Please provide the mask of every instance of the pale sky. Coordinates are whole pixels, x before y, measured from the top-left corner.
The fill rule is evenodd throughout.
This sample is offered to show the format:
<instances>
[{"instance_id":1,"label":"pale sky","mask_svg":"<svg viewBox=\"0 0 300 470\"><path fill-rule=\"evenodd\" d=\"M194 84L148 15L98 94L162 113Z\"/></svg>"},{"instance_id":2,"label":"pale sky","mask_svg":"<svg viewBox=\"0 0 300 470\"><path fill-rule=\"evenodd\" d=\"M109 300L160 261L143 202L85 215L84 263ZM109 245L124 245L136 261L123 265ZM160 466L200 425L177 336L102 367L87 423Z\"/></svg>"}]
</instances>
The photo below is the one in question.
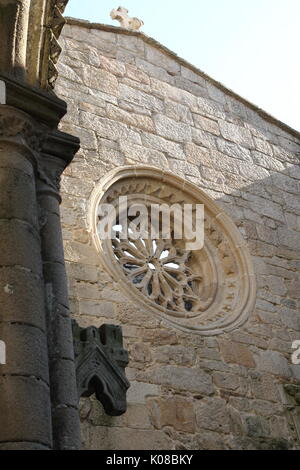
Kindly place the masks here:
<instances>
[{"instance_id":1,"label":"pale sky","mask_svg":"<svg viewBox=\"0 0 300 470\"><path fill-rule=\"evenodd\" d=\"M143 32L152 37L204 72L283 122L300 131L300 0L126 0L119 3L115 0L70 0L64 15L101 23L119 25L117 21L112 21L109 15L111 10L121 5L129 9L130 16L136 16L144 21Z\"/></svg>"}]
</instances>

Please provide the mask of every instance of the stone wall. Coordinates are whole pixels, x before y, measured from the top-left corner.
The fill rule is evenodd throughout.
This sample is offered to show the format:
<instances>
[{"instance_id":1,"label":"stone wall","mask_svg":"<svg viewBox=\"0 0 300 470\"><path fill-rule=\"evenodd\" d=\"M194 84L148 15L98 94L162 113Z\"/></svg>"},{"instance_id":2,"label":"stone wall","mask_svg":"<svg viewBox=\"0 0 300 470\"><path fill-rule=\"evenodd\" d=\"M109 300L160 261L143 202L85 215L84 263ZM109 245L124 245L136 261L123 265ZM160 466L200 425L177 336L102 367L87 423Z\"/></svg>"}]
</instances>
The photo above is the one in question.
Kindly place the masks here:
<instances>
[{"instance_id":1,"label":"stone wall","mask_svg":"<svg viewBox=\"0 0 300 470\"><path fill-rule=\"evenodd\" d=\"M62 130L81 137L81 149L62 179L63 203L61 209L72 313L81 326L111 323L122 325L130 360L127 375L132 385L128 394L128 412L119 418L108 417L94 398L82 400L81 414L84 449L300 449L299 407L287 407L289 397L284 391L284 384L300 384L300 367L291 363L292 342L300 338L300 256L299 252L300 204L299 135L222 87L141 33L129 33L122 29L71 21L64 30L62 41L63 48L56 91L68 104L69 112L62 125ZM233 220L247 243L253 259L258 286L256 307L245 326L220 336L206 337L183 332L171 327L131 300L100 266L99 258L88 231L87 212L90 195L100 179L110 170L125 165L137 166L144 164L169 170L202 188Z\"/></svg>"}]
</instances>

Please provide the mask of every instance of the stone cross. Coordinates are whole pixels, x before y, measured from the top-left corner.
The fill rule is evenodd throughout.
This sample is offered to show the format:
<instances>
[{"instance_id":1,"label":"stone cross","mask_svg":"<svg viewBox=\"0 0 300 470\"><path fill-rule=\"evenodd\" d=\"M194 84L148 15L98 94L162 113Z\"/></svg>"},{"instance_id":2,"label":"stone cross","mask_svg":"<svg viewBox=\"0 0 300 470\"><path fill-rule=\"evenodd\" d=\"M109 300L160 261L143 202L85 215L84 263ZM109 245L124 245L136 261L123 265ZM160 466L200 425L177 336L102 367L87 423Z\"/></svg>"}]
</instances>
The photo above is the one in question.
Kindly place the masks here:
<instances>
[{"instance_id":1,"label":"stone cross","mask_svg":"<svg viewBox=\"0 0 300 470\"><path fill-rule=\"evenodd\" d=\"M139 19L134 17L132 18L128 16L128 10L125 8L120 6L118 9L113 9L110 14L111 18L120 22L121 27L132 30L138 30L144 25L143 21Z\"/></svg>"}]
</instances>

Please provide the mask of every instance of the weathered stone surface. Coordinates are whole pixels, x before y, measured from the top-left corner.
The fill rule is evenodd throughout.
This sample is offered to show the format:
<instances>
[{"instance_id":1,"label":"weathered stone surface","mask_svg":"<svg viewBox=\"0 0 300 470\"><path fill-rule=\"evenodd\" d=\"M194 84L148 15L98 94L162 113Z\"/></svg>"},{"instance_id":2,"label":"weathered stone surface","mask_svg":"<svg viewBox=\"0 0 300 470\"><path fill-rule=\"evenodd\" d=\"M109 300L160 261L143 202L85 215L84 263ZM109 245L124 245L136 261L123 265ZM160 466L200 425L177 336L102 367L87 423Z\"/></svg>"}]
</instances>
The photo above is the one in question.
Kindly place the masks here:
<instances>
[{"instance_id":1,"label":"weathered stone surface","mask_svg":"<svg viewBox=\"0 0 300 470\"><path fill-rule=\"evenodd\" d=\"M209 150L204 147L198 146L193 143L186 143L184 149L185 147L185 152L188 162L192 163L196 165L197 165L203 164L211 167L212 163L210 155Z\"/></svg>"},{"instance_id":2,"label":"weathered stone surface","mask_svg":"<svg viewBox=\"0 0 300 470\"><path fill-rule=\"evenodd\" d=\"M162 367L154 369L151 374L151 381L161 385L166 385L178 390L186 390L206 395L212 394L214 389L212 383L212 379L209 374L205 373L200 368L192 369L183 367L169 366L162 366Z\"/></svg>"},{"instance_id":3,"label":"weathered stone surface","mask_svg":"<svg viewBox=\"0 0 300 470\"><path fill-rule=\"evenodd\" d=\"M153 357L157 362L165 364L171 364L173 363L179 365L186 366L190 366L194 364L196 356L196 351L186 347L182 346L172 346L166 345L168 346L161 346L155 349L153 353Z\"/></svg>"},{"instance_id":4,"label":"weathered stone surface","mask_svg":"<svg viewBox=\"0 0 300 470\"><path fill-rule=\"evenodd\" d=\"M122 138L126 138L128 134L128 129L126 125L121 123L117 123L111 120L104 118L100 118L93 114L87 112L85 113L81 113L81 124L84 128L89 129L96 131L98 135L104 138L115 140Z\"/></svg>"},{"instance_id":5,"label":"weathered stone surface","mask_svg":"<svg viewBox=\"0 0 300 470\"><path fill-rule=\"evenodd\" d=\"M10 323L0 323L0 337L2 341L5 341L6 349L7 362L5 365L1 365L1 374L5 376L14 375L19 376L32 376L46 383L49 383L48 359L45 348L46 342L46 337L44 332L42 332L37 328L22 324L18 325L13 325ZM34 360L39 356L39 361Z\"/></svg>"},{"instance_id":6,"label":"weathered stone surface","mask_svg":"<svg viewBox=\"0 0 300 470\"><path fill-rule=\"evenodd\" d=\"M269 156L272 156L273 154L272 146L265 140L264 139L256 138L254 136L254 142L255 146L258 151L263 153Z\"/></svg>"},{"instance_id":7,"label":"weathered stone surface","mask_svg":"<svg viewBox=\"0 0 300 470\"><path fill-rule=\"evenodd\" d=\"M135 161L146 164L147 163L160 168L168 168L169 164L167 159L163 153L155 150L149 149L139 145L135 145L121 142L120 146L121 150L126 158L131 161Z\"/></svg>"},{"instance_id":8,"label":"weathered stone surface","mask_svg":"<svg viewBox=\"0 0 300 470\"><path fill-rule=\"evenodd\" d=\"M130 113L123 110L113 105L108 105L107 110L107 116L111 119L122 122L129 125L142 129L149 132L154 132L154 124L151 118L147 116L142 116L144 115Z\"/></svg>"},{"instance_id":9,"label":"weathered stone surface","mask_svg":"<svg viewBox=\"0 0 300 470\"><path fill-rule=\"evenodd\" d=\"M248 130L243 127L232 124L225 121L220 121L219 123L222 136L226 139L232 141L236 143L244 146L247 148L253 148L254 146L251 134Z\"/></svg>"},{"instance_id":10,"label":"weathered stone surface","mask_svg":"<svg viewBox=\"0 0 300 470\"><path fill-rule=\"evenodd\" d=\"M135 53L135 54L143 56L145 47L142 39L137 37L126 35L118 35L117 38L118 45Z\"/></svg>"},{"instance_id":11,"label":"weathered stone surface","mask_svg":"<svg viewBox=\"0 0 300 470\"><path fill-rule=\"evenodd\" d=\"M175 331L170 330L166 329L157 329L159 328L155 329L144 330L143 335L143 340L147 342L151 342L151 344L156 345L162 346L163 345L171 345L178 344L178 337Z\"/></svg>"},{"instance_id":12,"label":"weathered stone surface","mask_svg":"<svg viewBox=\"0 0 300 470\"><path fill-rule=\"evenodd\" d=\"M216 103L207 99L199 97L197 101L197 110L194 112L200 112L198 113L208 117L212 117L216 118L225 119L225 114L222 107L220 106Z\"/></svg>"},{"instance_id":13,"label":"weathered stone surface","mask_svg":"<svg viewBox=\"0 0 300 470\"><path fill-rule=\"evenodd\" d=\"M193 433L195 432L195 415L192 401L176 396L167 400L155 399L149 399L147 405L150 412L150 418L152 423L156 429L162 429L165 427L171 427L178 431Z\"/></svg>"},{"instance_id":14,"label":"weathered stone surface","mask_svg":"<svg viewBox=\"0 0 300 470\"><path fill-rule=\"evenodd\" d=\"M213 397L215 398L205 398L196 403L195 407L196 413L196 420L198 428L207 430L220 432L225 433L229 433L229 415L227 409L225 400Z\"/></svg>"},{"instance_id":15,"label":"weathered stone surface","mask_svg":"<svg viewBox=\"0 0 300 470\"><path fill-rule=\"evenodd\" d=\"M193 450L206 450L208 449L213 451L218 450L226 450L227 448L223 435L218 433L207 430L204 431L206 432L202 432L196 435L192 442L190 448L187 442L186 448Z\"/></svg>"},{"instance_id":16,"label":"weathered stone surface","mask_svg":"<svg viewBox=\"0 0 300 470\"><path fill-rule=\"evenodd\" d=\"M206 86L206 80L200 75L194 72L193 70L182 65L181 68L181 76L186 79L194 83L196 83L204 87Z\"/></svg>"},{"instance_id":17,"label":"weathered stone surface","mask_svg":"<svg viewBox=\"0 0 300 470\"><path fill-rule=\"evenodd\" d=\"M280 171L284 171L285 167L284 166L280 161L275 159L269 155L267 156L262 153L258 152L252 152L252 156L253 160L254 163L265 168L269 170Z\"/></svg>"},{"instance_id":18,"label":"weathered stone surface","mask_svg":"<svg viewBox=\"0 0 300 470\"><path fill-rule=\"evenodd\" d=\"M86 86L94 89L99 90L112 95L119 96L119 87L117 78L111 73L104 70L97 68L91 67L84 70L84 75L83 80Z\"/></svg>"},{"instance_id":19,"label":"weathered stone surface","mask_svg":"<svg viewBox=\"0 0 300 470\"><path fill-rule=\"evenodd\" d=\"M138 69L142 71L148 75L150 77L165 81L168 83L172 83L174 82L174 78L170 76L166 70L160 66L157 66L150 63L138 57L134 57L133 59L133 63L135 63Z\"/></svg>"},{"instance_id":20,"label":"weathered stone surface","mask_svg":"<svg viewBox=\"0 0 300 470\"><path fill-rule=\"evenodd\" d=\"M213 381L216 386L220 389L222 389L232 391L238 391L240 386L240 381L238 376L231 374L227 372L226 373L222 372L214 372L213 375Z\"/></svg>"},{"instance_id":21,"label":"weathered stone surface","mask_svg":"<svg viewBox=\"0 0 300 470\"><path fill-rule=\"evenodd\" d=\"M231 157L246 161L251 162L251 155L250 150L234 143L229 142L220 138L221 139L217 139L217 146L219 151Z\"/></svg>"},{"instance_id":22,"label":"weathered stone surface","mask_svg":"<svg viewBox=\"0 0 300 470\"><path fill-rule=\"evenodd\" d=\"M137 429L125 428L120 429L116 428L111 428L103 426L90 427L88 449L93 450L103 449L110 450L163 450L172 448L172 442L168 436L162 431L144 430L139 430L138 435L139 437L137 441Z\"/></svg>"},{"instance_id":23,"label":"weathered stone surface","mask_svg":"<svg viewBox=\"0 0 300 470\"><path fill-rule=\"evenodd\" d=\"M196 144L209 149L213 149L216 148L215 139L212 135L206 132L199 129L192 129L192 139Z\"/></svg>"},{"instance_id":24,"label":"weathered stone surface","mask_svg":"<svg viewBox=\"0 0 300 470\"><path fill-rule=\"evenodd\" d=\"M107 318L115 319L115 315L116 309L115 304L101 300L79 300L79 310L80 314L86 315L99 316Z\"/></svg>"},{"instance_id":25,"label":"weathered stone surface","mask_svg":"<svg viewBox=\"0 0 300 470\"><path fill-rule=\"evenodd\" d=\"M278 402L279 398L279 394L278 390L274 381L274 377L267 375L264 373L255 373L251 378L250 386L254 397L259 399L266 400L274 402Z\"/></svg>"},{"instance_id":26,"label":"weathered stone surface","mask_svg":"<svg viewBox=\"0 0 300 470\"><path fill-rule=\"evenodd\" d=\"M193 118L195 126L196 127L215 135L220 135L220 132L219 127L217 122L207 118L205 118L199 115L195 114L194 113Z\"/></svg>"},{"instance_id":27,"label":"weathered stone surface","mask_svg":"<svg viewBox=\"0 0 300 470\"><path fill-rule=\"evenodd\" d=\"M161 114L157 114L154 118L154 121L157 133L161 136L167 139L173 140L176 142L186 142L191 140L191 129L187 124L183 123L179 123Z\"/></svg>"},{"instance_id":28,"label":"weathered stone surface","mask_svg":"<svg viewBox=\"0 0 300 470\"><path fill-rule=\"evenodd\" d=\"M127 64L126 67L126 75L132 80L137 81L144 84L149 85L150 83L150 79L148 75L137 67L130 64Z\"/></svg>"},{"instance_id":29,"label":"weathered stone surface","mask_svg":"<svg viewBox=\"0 0 300 470\"><path fill-rule=\"evenodd\" d=\"M1 298L0 322L9 322L17 324L30 324L38 328L43 331L46 327L43 312L44 299L43 290L43 279L38 280L34 274L21 268L17 269L13 267L0 268L0 291L6 293Z\"/></svg>"},{"instance_id":30,"label":"weathered stone surface","mask_svg":"<svg viewBox=\"0 0 300 470\"><path fill-rule=\"evenodd\" d=\"M181 104L189 107L191 111L197 111L197 99L194 95L189 92L185 90L178 89L178 88L169 84L164 81L153 79L151 79L151 85L153 93L157 96L164 99L169 99L173 101L181 103Z\"/></svg>"},{"instance_id":31,"label":"weathered stone surface","mask_svg":"<svg viewBox=\"0 0 300 470\"><path fill-rule=\"evenodd\" d=\"M125 75L126 71L125 65L122 63L113 59L108 58L102 55L99 58L99 63L100 67L118 77L122 77ZM97 64L93 64L91 65L95 65Z\"/></svg>"},{"instance_id":32,"label":"weathered stone surface","mask_svg":"<svg viewBox=\"0 0 300 470\"><path fill-rule=\"evenodd\" d=\"M161 137L154 134L142 133L142 141L144 146L152 148L159 151L167 153L170 158L177 158L181 160L185 160L185 156L181 145Z\"/></svg>"},{"instance_id":33,"label":"weathered stone surface","mask_svg":"<svg viewBox=\"0 0 300 470\"><path fill-rule=\"evenodd\" d=\"M157 98L150 94L148 94L130 87L124 84L120 84L120 97L126 101L133 103L142 107L144 107L153 111L159 112L163 110L163 103Z\"/></svg>"},{"instance_id":34,"label":"weathered stone surface","mask_svg":"<svg viewBox=\"0 0 300 470\"><path fill-rule=\"evenodd\" d=\"M38 234L35 229L25 222L20 221L17 219L7 220L0 221L0 238L5 244L5 249L4 246L0 254L0 265L9 267L17 265L29 270L40 277L42 271L42 267L40 255L40 242ZM12 252L14 253L14 258L10 257Z\"/></svg>"},{"instance_id":35,"label":"weathered stone surface","mask_svg":"<svg viewBox=\"0 0 300 470\"><path fill-rule=\"evenodd\" d=\"M264 371L276 375L286 377L290 377L291 373L288 366L288 363L284 356L276 351L261 351L257 359L258 370Z\"/></svg>"},{"instance_id":36,"label":"weathered stone surface","mask_svg":"<svg viewBox=\"0 0 300 470\"><path fill-rule=\"evenodd\" d=\"M191 82L188 80L182 77L177 77L176 75L175 80L175 85L180 89L182 89L191 93L195 96L201 96L199 97L205 96L207 95L207 91L205 87L199 86L199 84Z\"/></svg>"},{"instance_id":37,"label":"weathered stone surface","mask_svg":"<svg viewBox=\"0 0 300 470\"><path fill-rule=\"evenodd\" d=\"M127 396L128 403L137 404L145 404L148 398L153 397L160 395L160 387L156 385L148 383L147 383L132 381Z\"/></svg>"},{"instance_id":38,"label":"weathered stone surface","mask_svg":"<svg viewBox=\"0 0 300 470\"><path fill-rule=\"evenodd\" d=\"M226 102L226 95L224 92L214 85L208 82L207 87L210 98L212 98L212 100L216 101L222 104L225 104Z\"/></svg>"},{"instance_id":39,"label":"weathered stone surface","mask_svg":"<svg viewBox=\"0 0 300 470\"><path fill-rule=\"evenodd\" d=\"M162 53L152 46L146 45L145 48L145 56L147 60L148 61L153 64L166 69L169 73L173 75L181 73L180 72L180 65L175 62L175 61L171 59L166 55Z\"/></svg>"},{"instance_id":40,"label":"weathered stone surface","mask_svg":"<svg viewBox=\"0 0 300 470\"><path fill-rule=\"evenodd\" d=\"M197 177L200 175L199 170L197 166L187 162L175 160L171 160L170 162L170 166L172 170L173 170L175 174L180 175L184 174L185 175L189 175Z\"/></svg>"},{"instance_id":41,"label":"weathered stone surface","mask_svg":"<svg viewBox=\"0 0 300 470\"><path fill-rule=\"evenodd\" d=\"M176 103L170 100L166 100L165 105L165 111L167 116L174 120L183 122L187 124L193 125L193 120L192 115L188 107L179 103Z\"/></svg>"},{"instance_id":42,"label":"weathered stone surface","mask_svg":"<svg viewBox=\"0 0 300 470\"><path fill-rule=\"evenodd\" d=\"M50 447L52 439L50 424L51 420L48 402L47 385L34 377L0 376L0 392L1 396L0 409L2 424L0 430L0 441L5 442L18 442L27 441ZM11 403L15 405L12 407L5 401L9 395ZM39 412L35 412L38 408Z\"/></svg>"},{"instance_id":43,"label":"weathered stone surface","mask_svg":"<svg viewBox=\"0 0 300 470\"><path fill-rule=\"evenodd\" d=\"M253 416L249 415L244 417L244 423L246 430L246 432L248 436L257 438L264 437L268 437L270 434L270 428L267 421L263 418L257 416Z\"/></svg>"},{"instance_id":44,"label":"weathered stone surface","mask_svg":"<svg viewBox=\"0 0 300 470\"><path fill-rule=\"evenodd\" d=\"M135 361L139 362L146 363L151 361L151 351L148 345L147 345L143 343L134 343L131 347L130 353L131 355L132 360Z\"/></svg>"}]
</instances>

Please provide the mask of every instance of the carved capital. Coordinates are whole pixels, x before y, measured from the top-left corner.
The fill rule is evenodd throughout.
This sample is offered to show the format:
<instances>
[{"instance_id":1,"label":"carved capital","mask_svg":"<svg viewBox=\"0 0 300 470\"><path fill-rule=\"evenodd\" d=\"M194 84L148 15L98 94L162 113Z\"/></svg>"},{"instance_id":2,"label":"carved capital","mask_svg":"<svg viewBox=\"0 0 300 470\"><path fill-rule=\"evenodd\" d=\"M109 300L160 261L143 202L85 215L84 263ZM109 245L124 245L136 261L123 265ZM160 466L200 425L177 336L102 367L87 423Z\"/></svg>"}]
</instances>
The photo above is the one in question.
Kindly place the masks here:
<instances>
[{"instance_id":1,"label":"carved capital","mask_svg":"<svg viewBox=\"0 0 300 470\"><path fill-rule=\"evenodd\" d=\"M37 124L26 114L18 110L3 104L0 108L0 140L14 140L16 143L25 145L33 152L40 152L41 149L46 136L45 128Z\"/></svg>"},{"instance_id":2,"label":"carved capital","mask_svg":"<svg viewBox=\"0 0 300 470\"><path fill-rule=\"evenodd\" d=\"M128 363L128 355L127 351L123 349L123 344L122 331L120 326L108 325L103 325L98 329L94 326L84 329L79 327L74 319L73 324L74 345L78 393L78 397L88 397L95 393L97 398L102 404L107 414L111 416L117 416L123 414L126 410L127 406L126 401L126 393L130 385L125 375L125 368Z\"/></svg>"},{"instance_id":3,"label":"carved capital","mask_svg":"<svg viewBox=\"0 0 300 470\"><path fill-rule=\"evenodd\" d=\"M49 156L47 157L43 156L38 159L37 171L39 180L43 187L42 189L41 185L38 185L38 189L39 193L43 189L47 191L50 189L55 193L59 194L60 190L60 185L61 175L66 166L64 161L58 158Z\"/></svg>"},{"instance_id":4,"label":"carved capital","mask_svg":"<svg viewBox=\"0 0 300 470\"><path fill-rule=\"evenodd\" d=\"M61 175L66 167L72 160L79 147L79 139L68 134L55 130L48 133L43 143L42 150L38 160L37 170L39 179L38 192L49 191L49 190L53 193L60 199L59 193L60 189L60 183Z\"/></svg>"}]
</instances>

